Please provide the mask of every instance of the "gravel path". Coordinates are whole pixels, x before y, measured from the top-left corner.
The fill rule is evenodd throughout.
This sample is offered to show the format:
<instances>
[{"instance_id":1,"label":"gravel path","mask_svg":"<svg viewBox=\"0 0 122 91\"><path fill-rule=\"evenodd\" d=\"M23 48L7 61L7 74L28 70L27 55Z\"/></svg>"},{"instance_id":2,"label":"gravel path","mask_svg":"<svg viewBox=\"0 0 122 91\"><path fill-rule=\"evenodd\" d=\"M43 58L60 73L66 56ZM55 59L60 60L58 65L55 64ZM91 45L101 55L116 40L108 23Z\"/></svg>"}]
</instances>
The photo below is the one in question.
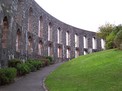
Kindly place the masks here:
<instances>
[{"instance_id":1,"label":"gravel path","mask_svg":"<svg viewBox=\"0 0 122 91\"><path fill-rule=\"evenodd\" d=\"M58 64L54 64L44 68L36 72L31 72L33 73L28 74L25 76L18 79L13 83L9 85L5 86L1 86L0 89L0 91L45 91L45 89L43 87L43 81L46 76L60 65L63 63L56 63Z\"/></svg>"}]
</instances>

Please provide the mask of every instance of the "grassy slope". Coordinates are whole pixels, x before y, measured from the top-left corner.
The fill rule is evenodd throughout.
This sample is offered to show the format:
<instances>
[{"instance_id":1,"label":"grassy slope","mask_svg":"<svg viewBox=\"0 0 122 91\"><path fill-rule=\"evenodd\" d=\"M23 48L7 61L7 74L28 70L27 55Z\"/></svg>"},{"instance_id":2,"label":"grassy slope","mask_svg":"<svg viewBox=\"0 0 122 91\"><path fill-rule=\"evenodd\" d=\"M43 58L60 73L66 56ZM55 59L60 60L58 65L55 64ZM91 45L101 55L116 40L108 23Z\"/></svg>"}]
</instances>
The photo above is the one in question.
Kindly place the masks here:
<instances>
[{"instance_id":1,"label":"grassy slope","mask_svg":"<svg viewBox=\"0 0 122 91\"><path fill-rule=\"evenodd\" d=\"M105 51L91 54L90 55L82 56L72 60L72 61L67 62L62 65L48 76L45 83L49 89L49 91L122 91L122 51L111 50L107 50L109 51Z\"/></svg>"}]
</instances>

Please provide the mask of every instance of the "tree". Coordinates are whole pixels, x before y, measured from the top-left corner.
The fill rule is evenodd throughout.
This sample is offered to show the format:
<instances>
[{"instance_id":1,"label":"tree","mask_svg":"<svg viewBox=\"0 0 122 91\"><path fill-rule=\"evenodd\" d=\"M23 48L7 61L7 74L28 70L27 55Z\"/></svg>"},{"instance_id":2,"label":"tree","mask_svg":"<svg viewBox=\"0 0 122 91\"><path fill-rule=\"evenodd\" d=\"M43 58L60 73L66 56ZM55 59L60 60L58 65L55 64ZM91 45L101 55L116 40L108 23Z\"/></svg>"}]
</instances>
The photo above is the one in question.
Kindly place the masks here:
<instances>
[{"instance_id":1,"label":"tree","mask_svg":"<svg viewBox=\"0 0 122 91\"><path fill-rule=\"evenodd\" d=\"M121 24L117 26L116 26L112 24L108 24L110 23L103 25L99 27L99 30L97 34L100 38L104 39L106 43L105 45L106 49L110 49L118 47L116 48L120 48L120 43L122 46L121 39L122 33L121 35L122 32L119 31L122 31L122 25Z\"/></svg>"},{"instance_id":2,"label":"tree","mask_svg":"<svg viewBox=\"0 0 122 91\"><path fill-rule=\"evenodd\" d=\"M98 31L97 34L99 37L105 40L106 40L106 37L114 30L115 26L115 25L108 23L107 24L100 26Z\"/></svg>"},{"instance_id":3,"label":"tree","mask_svg":"<svg viewBox=\"0 0 122 91\"><path fill-rule=\"evenodd\" d=\"M106 49L112 49L114 46L114 42L113 42L115 35L113 31L115 30L115 25L107 23L108 24L103 25L99 27L99 32L98 30L97 35L101 38L105 40L106 44L105 45Z\"/></svg>"},{"instance_id":4,"label":"tree","mask_svg":"<svg viewBox=\"0 0 122 91\"><path fill-rule=\"evenodd\" d=\"M116 35L115 34L113 31L107 36L106 37L106 46L105 44L106 49L112 49L116 47L114 43L114 39Z\"/></svg>"},{"instance_id":5,"label":"tree","mask_svg":"<svg viewBox=\"0 0 122 91\"><path fill-rule=\"evenodd\" d=\"M120 30L117 34L114 40L114 42L117 47L117 48L122 49L122 30Z\"/></svg>"}]
</instances>

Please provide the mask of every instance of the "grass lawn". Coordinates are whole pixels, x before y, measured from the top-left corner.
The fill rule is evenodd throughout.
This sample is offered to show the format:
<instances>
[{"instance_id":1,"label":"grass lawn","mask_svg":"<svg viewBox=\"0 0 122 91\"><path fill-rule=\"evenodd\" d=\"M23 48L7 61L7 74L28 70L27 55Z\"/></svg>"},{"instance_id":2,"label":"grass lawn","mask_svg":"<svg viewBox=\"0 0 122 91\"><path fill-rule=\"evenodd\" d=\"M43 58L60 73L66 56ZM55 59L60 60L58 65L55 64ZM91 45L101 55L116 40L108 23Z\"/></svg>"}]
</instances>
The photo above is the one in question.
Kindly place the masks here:
<instances>
[{"instance_id":1,"label":"grass lawn","mask_svg":"<svg viewBox=\"0 0 122 91\"><path fill-rule=\"evenodd\" d=\"M65 63L62 65L48 76L45 82L46 85L49 89L49 91L122 91L122 51L120 51L113 49L115 50L109 50L96 53L90 54L89 55L81 56L77 58Z\"/></svg>"}]
</instances>

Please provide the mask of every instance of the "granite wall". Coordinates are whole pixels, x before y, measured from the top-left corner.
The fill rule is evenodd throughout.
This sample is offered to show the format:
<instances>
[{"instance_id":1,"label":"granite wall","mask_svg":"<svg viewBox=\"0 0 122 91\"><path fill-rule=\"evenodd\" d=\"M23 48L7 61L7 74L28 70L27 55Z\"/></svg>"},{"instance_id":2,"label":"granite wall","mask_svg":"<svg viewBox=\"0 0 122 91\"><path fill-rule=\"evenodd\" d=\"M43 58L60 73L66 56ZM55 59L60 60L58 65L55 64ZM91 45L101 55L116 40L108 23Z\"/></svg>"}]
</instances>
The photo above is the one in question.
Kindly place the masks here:
<instances>
[{"instance_id":1,"label":"granite wall","mask_svg":"<svg viewBox=\"0 0 122 91\"><path fill-rule=\"evenodd\" d=\"M2 67L6 67L9 59L18 58L23 61L27 60L29 58L38 58L44 56L52 56L55 62L66 61L75 57L89 53L99 51L101 50L101 39L97 38L96 33L82 29L77 28L64 23L49 14L44 10L33 0L0 0L0 66ZM88 39L87 40L87 46L85 49L84 44L84 38ZM69 42L69 46L66 42L66 33L67 32L69 37L67 41ZM93 37L95 40L95 48L93 48ZM58 41L58 37L59 37L60 43L56 41ZM60 30L59 36L58 34L58 30ZM75 35L77 35L77 39L75 39ZM76 45L76 40L78 46L74 46Z\"/></svg>"}]
</instances>

